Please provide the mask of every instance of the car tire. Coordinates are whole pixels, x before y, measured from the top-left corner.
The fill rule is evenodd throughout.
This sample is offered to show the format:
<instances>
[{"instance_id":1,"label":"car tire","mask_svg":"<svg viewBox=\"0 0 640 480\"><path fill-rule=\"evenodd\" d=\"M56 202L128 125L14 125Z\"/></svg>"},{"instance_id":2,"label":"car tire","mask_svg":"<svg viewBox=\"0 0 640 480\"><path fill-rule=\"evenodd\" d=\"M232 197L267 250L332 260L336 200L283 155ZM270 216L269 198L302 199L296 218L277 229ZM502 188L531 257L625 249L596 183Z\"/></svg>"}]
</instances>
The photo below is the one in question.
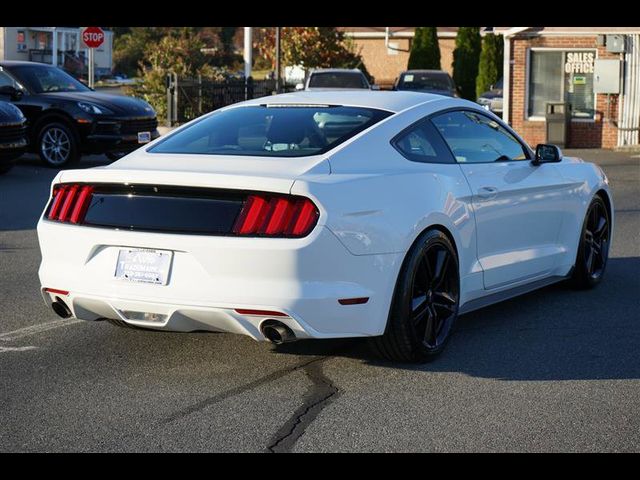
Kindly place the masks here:
<instances>
[{"instance_id":1,"label":"car tire","mask_svg":"<svg viewBox=\"0 0 640 480\"><path fill-rule=\"evenodd\" d=\"M67 124L60 122L52 122L44 125L40 130L37 137L37 147L40 158L44 164L52 168L64 168L78 162L80 158L79 143L77 136Z\"/></svg>"},{"instance_id":2,"label":"car tire","mask_svg":"<svg viewBox=\"0 0 640 480\"><path fill-rule=\"evenodd\" d=\"M570 282L575 289L589 289L594 287L602 281L607 264L610 245L610 219L608 210L602 198L597 194L590 204L584 219L581 233L580 242L573 271Z\"/></svg>"},{"instance_id":3,"label":"car tire","mask_svg":"<svg viewBox=\"0 0 640 480\"><path fill-rule=\"evenodd\" d=\"M383 335L370 339L371 346L378 355L388 360L402 362L422 363L432 360L442 352L451 336L458 315L459 297L459 270L456 250L449 239L443 232L433 229L421 234L409 251L403 263L396 285L386 329Z\"/></svg>"},{"instance_id":4,"label":"car tire","mask_svg":"<svg viewBox=\"0 0 640 480\"><path fill-rule=\"evenodd\" d=\"M0 165L0 175L3 175L7 173L15 166L16 162L14 161L7 161L1 164Z\"/></svg>"}]
</instances>

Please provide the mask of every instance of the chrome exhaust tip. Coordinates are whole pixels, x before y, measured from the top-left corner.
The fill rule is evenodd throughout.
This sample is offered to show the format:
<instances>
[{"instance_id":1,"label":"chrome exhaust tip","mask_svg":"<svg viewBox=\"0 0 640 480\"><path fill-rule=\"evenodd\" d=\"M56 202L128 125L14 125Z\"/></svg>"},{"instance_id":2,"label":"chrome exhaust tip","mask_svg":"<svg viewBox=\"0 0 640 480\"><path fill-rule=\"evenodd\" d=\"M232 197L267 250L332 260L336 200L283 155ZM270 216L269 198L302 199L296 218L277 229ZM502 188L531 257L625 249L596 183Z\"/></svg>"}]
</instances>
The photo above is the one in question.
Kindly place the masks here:
<instances>
[{"instance_id":1,"label":"chrome exhaust tip","mask_svg":"<svg viewBox=\"0 0 640 480\"><path fill-rule=\"evenodd\" d=\"M275 320L268 320L270 321L265 321L261 327L261 331L265 338L276 345L295 341L296 339L295 335L291 329L283 323Z\"/></svg>"}]
</instances>

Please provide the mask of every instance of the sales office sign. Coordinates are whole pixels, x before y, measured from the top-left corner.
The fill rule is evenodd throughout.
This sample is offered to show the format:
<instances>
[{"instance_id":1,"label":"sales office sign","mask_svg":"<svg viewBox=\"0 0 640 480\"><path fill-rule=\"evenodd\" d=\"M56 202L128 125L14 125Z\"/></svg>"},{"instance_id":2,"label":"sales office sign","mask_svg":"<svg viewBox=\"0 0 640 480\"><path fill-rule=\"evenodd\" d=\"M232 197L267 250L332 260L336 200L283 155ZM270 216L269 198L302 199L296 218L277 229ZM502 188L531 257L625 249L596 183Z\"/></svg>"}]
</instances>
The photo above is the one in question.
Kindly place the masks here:
<instances>
[{"instance_id":1,"label":"sales office sign","mask_svg":"<svg viewBox=\"0 0 640 480\"><path fill-rule=\"evenodd\" d=\"M594 73L594 68L595 52L567 52L564 67L565 73Z\"/></svg>"}]
</instances>

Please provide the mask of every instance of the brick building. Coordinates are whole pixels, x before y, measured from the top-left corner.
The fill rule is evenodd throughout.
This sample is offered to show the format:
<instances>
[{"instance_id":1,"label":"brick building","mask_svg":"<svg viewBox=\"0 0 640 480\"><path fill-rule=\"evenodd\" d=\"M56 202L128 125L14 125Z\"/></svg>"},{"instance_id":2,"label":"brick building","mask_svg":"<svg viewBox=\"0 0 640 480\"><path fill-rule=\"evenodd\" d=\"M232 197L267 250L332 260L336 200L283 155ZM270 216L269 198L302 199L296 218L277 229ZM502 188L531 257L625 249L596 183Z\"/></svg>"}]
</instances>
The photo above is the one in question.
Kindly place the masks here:
<instances>
[{"instance_id":1,"label":"brick building","mask_svg":"<svg viewBox=\"0 0 640 480\"><path fill-rule=\"evenodd\" d=\"M565 102L571 105L567 133L567 146L578 148L602 147L607 148L639 145L640 125L640 27L496 27L493 32L504 35L505 42L505 62L504 117L532 146L546 141L545 113L548 102Z\"/></svg>"},{"instance_id":2,"label":"brick building","mask_svg":"<svg viewBox=\"0 0 640 480\"><path fill-rule=\"evenodd\" d=\"M361 55L369 73L375 78L376 83L383 88L390 87L401 72L407 69L410 48L414 35L415 27L338 27L346 36L352 40ZM453 50L457 31L457 27L437 27L439 44L441 56L441 69L452 73Z\"/></svg>"}]
</instances>

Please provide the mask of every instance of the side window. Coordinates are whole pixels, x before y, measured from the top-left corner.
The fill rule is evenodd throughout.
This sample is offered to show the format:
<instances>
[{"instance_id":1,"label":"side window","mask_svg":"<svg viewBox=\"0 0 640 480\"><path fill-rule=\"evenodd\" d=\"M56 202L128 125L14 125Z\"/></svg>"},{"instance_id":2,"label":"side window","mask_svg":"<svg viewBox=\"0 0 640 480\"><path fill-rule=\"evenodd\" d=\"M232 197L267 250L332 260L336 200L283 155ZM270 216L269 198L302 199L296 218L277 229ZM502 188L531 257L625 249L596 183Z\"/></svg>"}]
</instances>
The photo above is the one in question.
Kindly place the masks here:
<instances>
[{"instance_id":1,"label":"side window","mask_svg":"<svg viewBox=\"0 0 640 480\"><path fill-rule=\"evenodd\" d=\"M16 87L14 80L11 77L1 70L0 71L0 87L5 86L9 86Z\"/></svg>"},{"instance_id":2,"label":"side window","mask_svg":"<svg viewBox=\"0 0 640 480\"><path fill-rule=\"evenodd\" d=\"M431 120L446 142L454 155L457 162L462 163L487 163L501 161L525 160L529 158L528 153L521 143L508 131L497 122L489 117L472 111L452 111L433 117Z\"/></svg>"},{"instance_id":3,"label":"side window","mask_svg":"<svg viewBox=\"0 0 640 480\"><path fill-rule=\"evenodd\" d=\"M393 146L405 157L411 161L425 163L455 163L449 150L438 133L430 122L426 121L422 121L403 132L392 141Z\"/></svg>"}]
</instances>

